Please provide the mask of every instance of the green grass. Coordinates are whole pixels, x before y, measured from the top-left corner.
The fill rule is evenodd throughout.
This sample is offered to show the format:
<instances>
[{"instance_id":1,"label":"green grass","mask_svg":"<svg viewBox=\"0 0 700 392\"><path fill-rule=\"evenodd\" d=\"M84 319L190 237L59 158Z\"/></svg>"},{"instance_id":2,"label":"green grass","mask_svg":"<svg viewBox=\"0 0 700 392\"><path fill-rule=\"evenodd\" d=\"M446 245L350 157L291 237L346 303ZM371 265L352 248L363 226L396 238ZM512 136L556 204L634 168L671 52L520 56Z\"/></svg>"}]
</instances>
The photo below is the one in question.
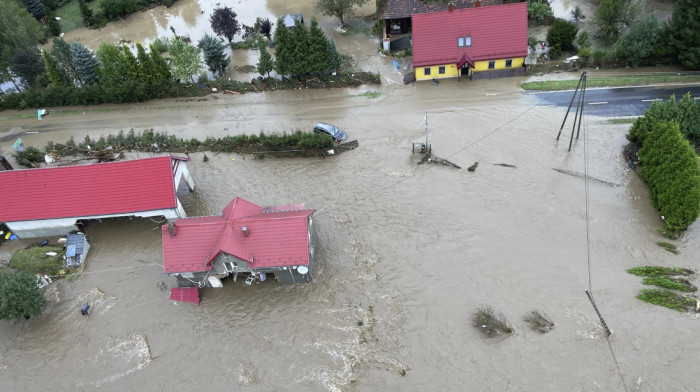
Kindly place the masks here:
<instances>
[{"instance_id":1,"label":"green grass","mask_svg":"<svg viewBox=\"0 0 700 392\"><path fill-rule=\"evenodd\" d=\"M9 266L16 271L24 271L32 274L36 274L40 273L54 276L58 274L59 270L63 268L63 257L64 252L62 247L50 246L43 247L37 246L29 248L22 249L14 253L9 262ZM56 252L58 255L51 257L46 255L47 252Z\"/></svg>"},{"instance_id":2,"label":"green grass","mask_svg":"<svg viewBox=\"0 0 700 392\"><path fill-rule=\"evenodd\" d=\"M684 279L665 277L646 277L642 279L642 283L648 285L652 285L664 288L674 290L685 292L693 292L697 291L697 287L692 284L688 281Z\"/></svg>"},{"instance_id":3,"label":"green grass","mask_svg":"<svg viewBox=\"0 0 700 392\"><path fill-rule=\"evenodd\" d=\"M652 84L657 83L690 82L695 82L700 81L700 75L690 75L667 74L663 75L637 75L600 78L590 77L587 81L587 87L608 87ZM521 88L528 90L564 90L575 89L579 80L558 80L556 81L543 81L522 83Z\"/></svg>"},{"instance_id":4,"label":"green grass","mask_svg":"<svg viewBox=\"0 0 700 392\"><path fill-rule=\"evenodd\" d=\"M634 275L641 276L660 276L677 275L688 276L694 274L694 271L686 268L676 267L643 266L641 267L636 267L628 269L627 272Z\"/></svg>"},{"instance_id":5,"label":"green grass","mask_svg":"<svg viewBox=\"0 0 700 392\"><path fill-rule=\"evenodd\" d=\"M694 307L696 303L696 300L687 296L677 294L667 289L643 289L637 298L646 302L682 312Z\"/></svg>"},{"instance_id":6,"label":"green grass","mask_svg":"<svg viewBox=\"0 0 700 392\"><path fill-rule=\"evenodd\" d=\"M85 27L80 10L78 0L72 0L72 1L54 12L57 16L61 18L59 22L61 28L61 32L67 33L73 30ZM94 12L98 12L102 0L94 0L87 3L88 7Z\"/></svg>"},{"instance_id":7,"label":"green grass","mask_svg":"<svg viewBox=\"0 0 700 392\"><path fill-rule=\"evenodd\" d=\"M608 119L606 122L610 124L631 124L635 122L636 120L636 118L615 118L611 119Z\"/></svg>"}]
</instances>

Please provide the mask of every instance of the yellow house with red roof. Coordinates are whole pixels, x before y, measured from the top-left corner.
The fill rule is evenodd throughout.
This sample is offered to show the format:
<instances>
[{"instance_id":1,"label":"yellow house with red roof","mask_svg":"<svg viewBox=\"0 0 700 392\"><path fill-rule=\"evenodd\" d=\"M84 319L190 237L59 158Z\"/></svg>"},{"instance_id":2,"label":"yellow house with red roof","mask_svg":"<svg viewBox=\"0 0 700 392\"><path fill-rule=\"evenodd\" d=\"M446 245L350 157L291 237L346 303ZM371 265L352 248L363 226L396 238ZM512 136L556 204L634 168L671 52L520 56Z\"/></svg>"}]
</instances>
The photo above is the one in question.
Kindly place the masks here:
<instances>
[{"instance_id":1,"label":"yellow house with red roof","mask_svg":"<svg viewBox=\"0 0 700 392\"><path fill-rule=\"evenodd\" d=\"M525 74L524 61L528 51L527 20L527 2L511 4L450 10L425 14L412 14L413 42L413 64L416 81L469 75L473 79L488 79L509 76L521 76Z\"/></svg>"}]
</instances>

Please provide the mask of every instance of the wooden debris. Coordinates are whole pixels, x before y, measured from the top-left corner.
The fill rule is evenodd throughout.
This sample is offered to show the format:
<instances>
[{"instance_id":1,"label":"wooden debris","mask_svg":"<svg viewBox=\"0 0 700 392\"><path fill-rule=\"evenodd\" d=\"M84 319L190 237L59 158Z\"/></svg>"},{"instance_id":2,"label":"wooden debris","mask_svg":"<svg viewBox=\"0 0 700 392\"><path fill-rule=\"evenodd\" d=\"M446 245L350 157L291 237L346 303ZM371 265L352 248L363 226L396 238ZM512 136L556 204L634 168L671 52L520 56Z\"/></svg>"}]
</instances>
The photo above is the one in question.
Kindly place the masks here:
<instances>
[{"instance_id":1,"label":"wooden debris","mask_svg":"<svg viewBox=\"0 0 700 392\"><path fill-rule=\"evenodd\" d=\"M516 166L514 165L503 163L496 163L498 164L493 164L496 165L506 167L512 168L516 168Z\"/></svg>"},{"instance_id":2,"label":"wooden debris","mask_svg":"<svg viewBox=\"0 0 700 392\"><path fill-rule=\"evenodd\" d=\"M229 90L222 90L226 93L237 95L240 95L240 93L235 91Z\"/></svg>"},{"instance_id":3,"label":"wooden debris","mask_svg":"<svg viewBox=\"0 0 700 392\"><path fill-rule=\"evenodd\" d=\"M461 169L461 167L452 162L449 161L445 159L440 158L436 156L433 155L428 158L428 162L433 163L441 164L454 167L458 169Z\"/></svg>"}]
</instances>

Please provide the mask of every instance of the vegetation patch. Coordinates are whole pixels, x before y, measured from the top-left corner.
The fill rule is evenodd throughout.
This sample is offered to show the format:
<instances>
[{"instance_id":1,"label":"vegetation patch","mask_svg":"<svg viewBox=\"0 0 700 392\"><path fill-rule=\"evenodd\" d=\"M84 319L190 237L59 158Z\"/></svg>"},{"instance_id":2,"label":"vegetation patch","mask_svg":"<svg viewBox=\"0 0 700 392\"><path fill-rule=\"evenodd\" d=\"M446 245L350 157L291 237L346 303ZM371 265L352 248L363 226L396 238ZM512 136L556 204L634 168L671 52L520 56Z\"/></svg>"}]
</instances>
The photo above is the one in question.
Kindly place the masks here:
<instances>
[{"instance_id":1,"label":"vegetation patch","mask_svg":"<svg viewBox=\"0 0 700 392\"><path fill-rule=\"evenodd\" d=\"M697 291L697 287L690 283L687 279L677 278L673 278L662 276L657 276L655 277L645 277L642 281L642 283L648 285L652 285L664 288L674 290L685 292L693 292Z\"/></svg>"},{"instance_id":2,"label":"vegetation patch","mask_svg":"<svg viewBox=\"0 0 700 392\"><path fill-rule=\"evenodd\" d=\"M473 317L473 325L488 337L492 337L512 334L515 332L514 328L510 325L502 314L497 312L491 307L482 307L477 310Z\"/></svg>"},{"instance_id":3,"label":"vegetation patch","mask_svg":"<svg viewBox=\"0 0 700 392\"><path fill-rule=\"evenodd\" d=\"M18 163L23 166L32 168L33 167L39 167L39 163L44 162L44 152L36 148L31 146L26 146L23 151L19 151L14 154L14 156Z\"/></svg>"},{"instance_id":4,"label":"vegetation patch","mask_svg":"<svg viewBox=\"0 0 700 392\"><path fill-rule=\"evenodd\" d=\"M370 92L365 92L354 96L363 97L365 97L371 99L379 97L381 94L380 92L374 91L368 91Z\"/></svg>"},{"instance_id":5,"label":"vegetation patch","mask_svg":"<svg viewBox=\"0 0 700 392\"><path fill-rule=\"evenodd\" d=\"M6 271L0 271L0 319L19 319L23 317L27 319L34 315L39 315L46 302L43 289L37 286L37 279L35 275L26 272L10 273Z\"/></svg>"},{"instance_id":6,"label":"vegetation patch","mask_svg":"<svg viewBox=\"0 0 700 392\"><path fill-rule=\"evenodd\" d=\"M605 121L609 124L631 124L635 122L636 118L612 118Z\"/></svg>"},{"instance_id":7,"label":"vegetation patch","mask_svg":"<svg viewBox=\"0 0 700 392\"><path fill-rule=\"evenodd\" d=\"M623 76L600 78L594 78L592 77L587 79L587 87L608 87L638 85L644 85L658 83L691 82L695 82L700 81L700 75L689 75L669 74L667 75L645 75ZM542 81L521 83L521 88L528 90L564 90L575 89L579 80L556 80L554 81Z\"/></svg>"},{"instance_id":8,"label":"vegetation patch","mask_svg":"<svg viewBox=\"0 0 700 392\"><path fill-rule=\"evenodd\" d=\"M525 320L528 324L532 330L543 334L548 332L552 330L555 326L554 322L553 322L545 315L536 310L529 313L525 318Z\"/></svg>"},{"instance_id":9,"label":"vegetation patch","mask_svg":"<svg viewBox=\"0 0 700 392\"><path fill-rule=\"evenodd\" d=\"M676 245L670 243L665 241L660 241L656 243L658 245L665 249L669 252L675 254L679 254Z\"/></svg>"},{"instance_id":10,"label":"vegetation patch","mask_svg":"<svg viewBox=\"0 0 700 392\"><path fill-rule=\"evenodd\" d=\"M667 289L643 289L637 297L637 298L646 302L683 312L695 308L697 300L689 296L681 295Z\"/></svg>"},{"instance_id":11,"label":"vegetation patch","mask_svg":"<svg viewBox=\"0 0 700 392\"><path fill-rule=\"evenodd\" d=\"M13 254L9 262L9 267L16 271L26 272L32 274L43 274L51 276L57 276L60 270L64 268L63 261L63 257L64 251L62 247L48 246L36 246L19 250ZM55 253L55 256L47 256L51 252Z\"/></svg>"},{"instance_id":12,"label":"vegetation patch","mask_svg":"<svg viewBox=\"0 0 700 392\"><path fill-rule=\"evenodd\" d=\"M687 268L675 267L647 266L640 267L636 267L628 269L627 272L634 275L645 277L670 276L674 276L678 275L683 276L689 276L695 273L693 270Z\"/></svg>"}]
</instances>

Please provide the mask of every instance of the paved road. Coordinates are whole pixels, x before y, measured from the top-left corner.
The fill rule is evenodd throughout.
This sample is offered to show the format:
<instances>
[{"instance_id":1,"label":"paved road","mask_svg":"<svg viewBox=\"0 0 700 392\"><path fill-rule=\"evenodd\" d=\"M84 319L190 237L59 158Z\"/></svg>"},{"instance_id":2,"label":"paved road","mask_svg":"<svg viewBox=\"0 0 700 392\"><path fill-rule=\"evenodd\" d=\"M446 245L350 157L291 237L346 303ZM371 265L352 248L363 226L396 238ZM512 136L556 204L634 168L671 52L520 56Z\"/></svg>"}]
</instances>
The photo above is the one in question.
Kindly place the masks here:
<instances>
[{"instance_id":1,"label":"paved road","mask_svg":"<svg viewBox=\"0 0 700 392\"><path fill-rule=\"evenodd\" d=\"M700 99L700 85L694 84L681 86L677 85L670 86L644 87L604 88L587 89L585 99L586 105L584 109L585 113L606 117L641 116L654 100L667 100L672 93L679 99L688 92L696 99ZM555 92L533 92L528 94L539 100L542 107L550 105L568 107L574 91L557 91ZM571 112L575 111L576 101Z\"/></svg>"}]
</instances>

